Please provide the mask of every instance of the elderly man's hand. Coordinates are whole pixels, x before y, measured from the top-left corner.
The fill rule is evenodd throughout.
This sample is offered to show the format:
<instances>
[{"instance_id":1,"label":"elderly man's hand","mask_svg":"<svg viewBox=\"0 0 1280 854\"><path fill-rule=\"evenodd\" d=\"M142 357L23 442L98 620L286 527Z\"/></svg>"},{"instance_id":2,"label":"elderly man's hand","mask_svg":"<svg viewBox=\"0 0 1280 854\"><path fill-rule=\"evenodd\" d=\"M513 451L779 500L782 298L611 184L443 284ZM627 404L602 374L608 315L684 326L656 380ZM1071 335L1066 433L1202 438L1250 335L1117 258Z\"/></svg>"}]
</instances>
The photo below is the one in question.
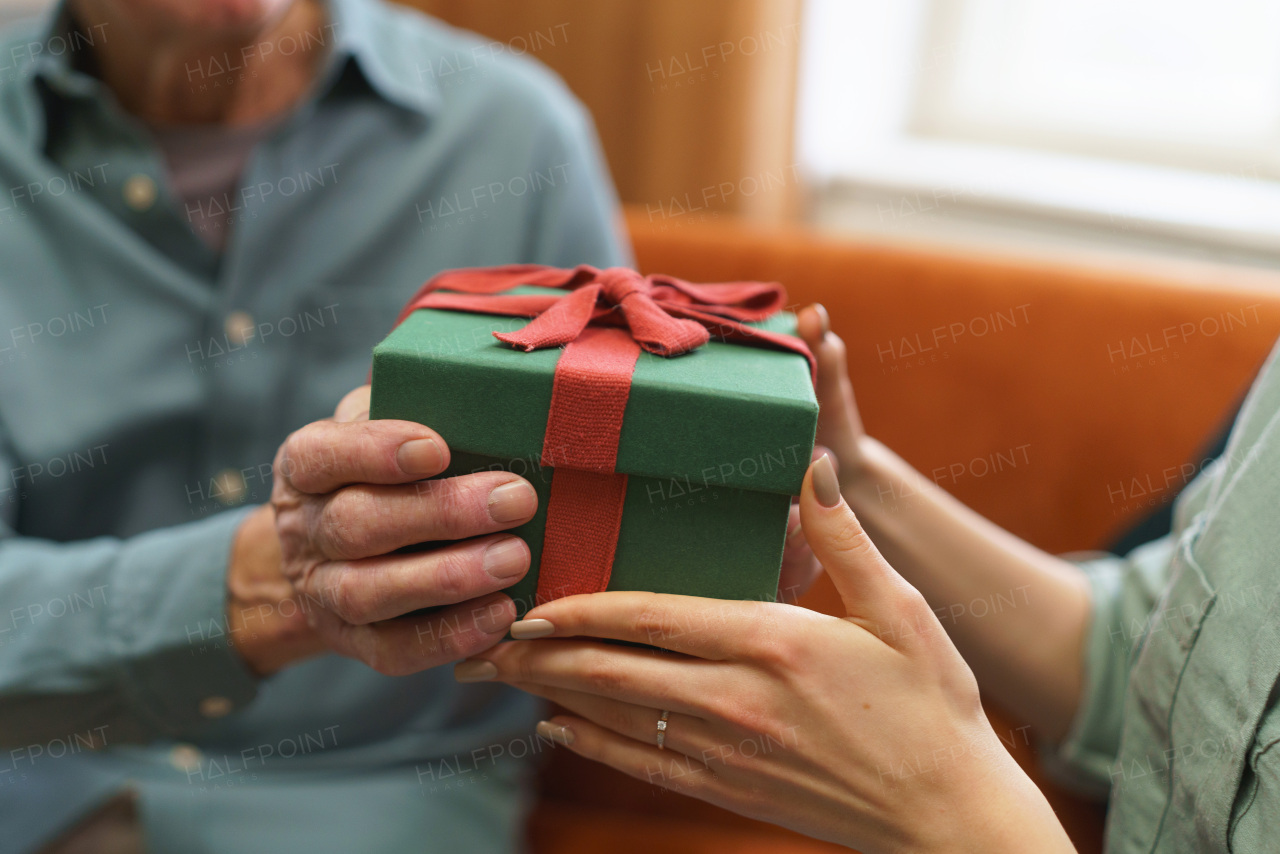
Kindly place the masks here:
<instances>
[{"instance_id":1,"label":"elderly man's hand","mask_svg":"<svg viewBox=\"0 0 1280 854\"><path fill-rule=\"evenodd\" d=\"M369 421L369 386L346 395L332 419L310 424L291 434L276 454L271 504L253 512L240 527L230 561L228 619L231 635L246 663L258 674L268 674L298 659L327 649L360 660L382 673L395 676L415 672L482 652L501 640L515 616L515 603L501 592L527 573L531 554L522 539L499 532L530 520L538 507L533 487L515 474L490 471L425 482L449 465L449 448L435 431L410 421ZM397 551L422 542L461 541L410 553ZM413 615L418 609L447 605L430 615Z\"/></svg>"}]
</instances>

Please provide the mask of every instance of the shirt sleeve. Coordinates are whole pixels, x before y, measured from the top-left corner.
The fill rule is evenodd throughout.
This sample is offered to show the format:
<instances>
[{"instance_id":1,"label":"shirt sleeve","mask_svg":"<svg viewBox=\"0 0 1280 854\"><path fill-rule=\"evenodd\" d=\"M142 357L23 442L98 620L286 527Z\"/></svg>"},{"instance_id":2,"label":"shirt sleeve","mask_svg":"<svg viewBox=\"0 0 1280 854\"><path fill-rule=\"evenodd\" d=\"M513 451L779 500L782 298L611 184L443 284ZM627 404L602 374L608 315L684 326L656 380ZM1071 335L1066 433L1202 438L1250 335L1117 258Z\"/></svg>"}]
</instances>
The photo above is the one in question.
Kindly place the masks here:
<instances>
[{"instance_id":1,"label":"shirt sleeve","mask_svg":"<svg viewBox=\"0 0 1280 854\"><path fill-rule=\"evenodd\" d=\"M98 746L139 742L190 731L251 701L258 683L228 641L225 612L227 563L234 533L247 509L123 539L108 537L65 543L23 537L15 530L16 500L0 502L0 748L41 743L53 738L92 737ZM12 459L0 449L0 472L12 469Z\"/></svg>"},{"instance_id":2,"label":"shirt sleeve","mask_svg":"<svg viewBox=\"0 0 1280 854\"><path fill-rule=\"evenodd\" d=\"M1092 598L1091 620L1084 637L1083 655L1085 683L1082 698L1066 740L1043 751L1048 770L1064 782L1090 794L1105 796L1110 787L1111 771L1119 750L1125 696L1136 643L1142 638L1147 624L1168 579L1175 537L1171 534L1137 548L1125 557L1110 556L1078 563L1090 582Z\"/></svg>"}]
</instances>

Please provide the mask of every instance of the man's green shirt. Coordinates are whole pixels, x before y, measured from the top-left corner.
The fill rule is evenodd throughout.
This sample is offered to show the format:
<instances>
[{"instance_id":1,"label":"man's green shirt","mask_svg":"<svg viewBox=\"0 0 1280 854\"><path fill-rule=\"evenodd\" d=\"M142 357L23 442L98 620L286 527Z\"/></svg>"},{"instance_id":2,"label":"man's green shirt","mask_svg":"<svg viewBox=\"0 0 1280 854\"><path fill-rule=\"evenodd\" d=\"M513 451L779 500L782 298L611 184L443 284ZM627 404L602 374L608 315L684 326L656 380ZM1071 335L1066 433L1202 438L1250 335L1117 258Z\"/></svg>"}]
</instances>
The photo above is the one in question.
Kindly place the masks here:
<instances>
[{"instance_id":1,"label":"man's green shirt","mask_svg":"<svg viewBox=\"0 0 1280 854\"><path fill-rule=\"evenodd\" d=\"M331 0L329 24L306 37L253 47L259 51L323 50L322 73L309 98L253 150L237 193L197 203L224 207L231 227L224 253L215 252L192 231L190 202L176 200L148 130L122 111L100 81L83 69L96 41L126 37L104 27L69 33L66 9L0 36L0 832L3 850L30 850L126 784L137 790L151 851L299 851L505 850L519 839L522 765L544 748L529 736L537 708L528 698L497 686L458 686L447 668L393 679L336 656L319 658L259 682L239 663L223 612L230 539L246 508L268 498L274 452L290 431L331 414L340 396L365 381L372 349L419 284L443 268L523 262L606 267L629 262L617 229L616 203L587 114L552 74L507 46L451 30L416 13L366 0ZM186 69L193 93L253 72L242 55L223 55Z\"/></svg>"}]
</instances>

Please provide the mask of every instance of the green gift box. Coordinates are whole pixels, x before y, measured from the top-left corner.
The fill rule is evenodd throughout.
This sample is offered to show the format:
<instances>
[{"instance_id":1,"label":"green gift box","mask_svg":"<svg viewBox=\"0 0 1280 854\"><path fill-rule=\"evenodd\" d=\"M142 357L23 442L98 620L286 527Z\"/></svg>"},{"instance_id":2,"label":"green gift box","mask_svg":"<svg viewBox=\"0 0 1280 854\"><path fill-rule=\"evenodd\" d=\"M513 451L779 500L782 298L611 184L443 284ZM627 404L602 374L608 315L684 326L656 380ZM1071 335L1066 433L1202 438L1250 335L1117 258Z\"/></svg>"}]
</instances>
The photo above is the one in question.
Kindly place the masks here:
<instances>
[{"instance_id":1,"label":"green gift box","mask_svg":"<svg viewBox=\"0 0 1280 854\"><path fill-rule=\"evenodd\" d=\"M616 472L627 475L621 519L607 589L674 593L720 599L775 599L792 495L798 494L813 448L818 411L807 360L795 353L714 339L692 352L670 358L641 352L634 369L617 444ZM530 573L507 590L521 615L534 606L555 468L541 464L557 364L564 350L558 347L525 352L495 339L493 333L519 331L529 319L431 308L414 309L373 352L371 418L409 420L430 426L448 442L453 459L441 478L488 470L507 470L526 478L539 494L539 510L531 521L511 531L526 540L532 553ZM780 313L748 327L793 335L795 316ZM507 293L547 295L547 288L516 287Z\"/></svg>"}]
</instances>

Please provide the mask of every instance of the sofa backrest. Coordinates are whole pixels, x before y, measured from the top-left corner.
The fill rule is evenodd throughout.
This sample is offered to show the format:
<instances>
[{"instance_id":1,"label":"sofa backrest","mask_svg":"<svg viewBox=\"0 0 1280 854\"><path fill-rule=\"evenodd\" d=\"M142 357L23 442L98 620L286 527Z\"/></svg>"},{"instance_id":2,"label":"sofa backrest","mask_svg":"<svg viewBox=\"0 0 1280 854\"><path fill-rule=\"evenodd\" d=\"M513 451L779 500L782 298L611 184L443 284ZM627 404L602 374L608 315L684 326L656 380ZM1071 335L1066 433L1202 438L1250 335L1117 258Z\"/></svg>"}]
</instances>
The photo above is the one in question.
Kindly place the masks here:
<instances>
[{"instance_id":1,"label":"sofa backrest","mask_svg":"<svg viewBox=\"0 0 1280 854\"><path fill-rule=\"evenodd\" d=\"M1018 259L836 239L797 229L771 229L724 222L681 224L676 220L653 221L640 209L630 211L629 223L640 269L705 282L749 279L781 281L796 306L819 300L829 309L834 330L848 345L851 376L867 430L969 505L1042 548L1057 552L1099 548L1179 491L1203 446L1225 425L1280 333L1280 277L1192 265L1148 266Z\"/></svg>"}]
</instances>

